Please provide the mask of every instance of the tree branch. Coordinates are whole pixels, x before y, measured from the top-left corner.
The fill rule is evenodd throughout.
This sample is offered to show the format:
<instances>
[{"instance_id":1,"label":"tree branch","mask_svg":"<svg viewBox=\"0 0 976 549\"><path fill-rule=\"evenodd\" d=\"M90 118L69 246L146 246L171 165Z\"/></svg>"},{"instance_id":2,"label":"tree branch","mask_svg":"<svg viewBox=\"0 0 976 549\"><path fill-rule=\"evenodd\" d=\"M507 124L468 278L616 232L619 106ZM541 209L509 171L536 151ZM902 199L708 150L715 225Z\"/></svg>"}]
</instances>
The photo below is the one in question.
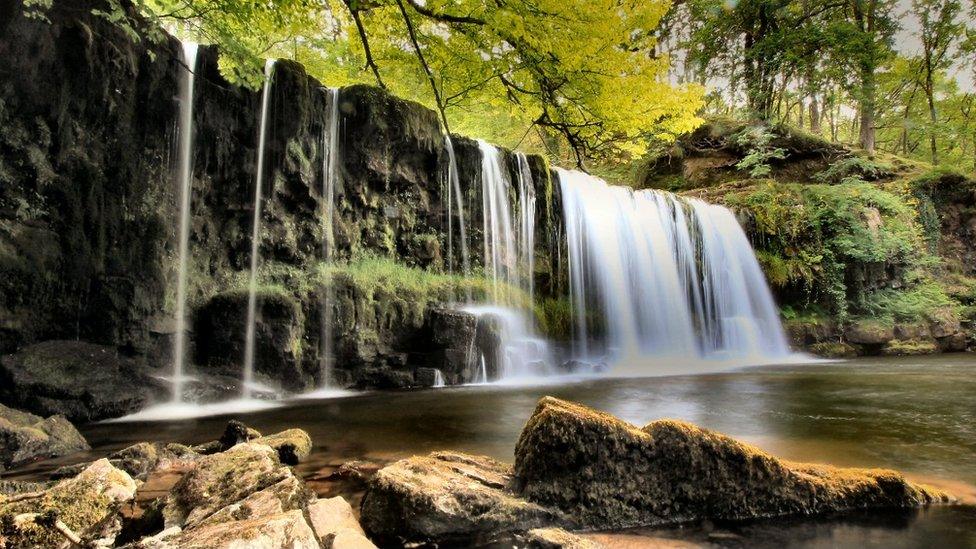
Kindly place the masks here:
<instances>
[{"instance_id":1,"label":"tree branch","mask_svg":"<svg viewBox=\"0 0 976 549\"><path fill-rule=\"evenodd\" d=\"M367 65L373 73L377 82L378 86L382 89L386 90L387 88L380 75L378 67L375 62L371 52L367 35L363 24L359 15L359 10L351 5L349 0L345 0L345 4L349 10L356 25L360 39L364 49Z\"/></svg>"},{"instance_id":2,"label":"tree branch","mask_svg":"<svg viewBox=\"0 0 976 549\"><path fill-rule=\"evenodd\" d=\"M450 129L439 90L437 86L433 75L427 63L416 37L413 25L410 19L402 0L397 0L397 4L399 8L407 28L409 36L415 51L429 82L434 95L436 106L441 116L445 131L450 135Z\"/></svg>"},{"instance_id":3,"label":"tree branch","mask_svg":"<svg viewBox=\"0 0 976 549\"><path fill-rule=\"evenodd\" d=\"M411 7L419 13L425 16L438 21L454 23L484 25L486 24L485 20L475 17L461 16L457 16L449 14L438 13L416 2L416 0L407 0Z\"/></svg>"}]
</instances>

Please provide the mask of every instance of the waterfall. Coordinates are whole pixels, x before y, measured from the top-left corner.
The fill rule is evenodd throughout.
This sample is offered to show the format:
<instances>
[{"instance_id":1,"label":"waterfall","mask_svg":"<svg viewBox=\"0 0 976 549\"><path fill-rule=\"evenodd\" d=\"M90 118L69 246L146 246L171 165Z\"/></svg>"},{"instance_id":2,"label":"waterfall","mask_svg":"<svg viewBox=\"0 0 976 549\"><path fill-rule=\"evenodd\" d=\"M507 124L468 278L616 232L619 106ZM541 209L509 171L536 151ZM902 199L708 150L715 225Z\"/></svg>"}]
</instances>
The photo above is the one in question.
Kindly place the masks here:
<instances>
[{"instance_id":1,"label":"waterfall","mask_svg":"<svg viewBox=\"0 0 976 549\"><path fill-rule=\"evenodd\" d=\"M729 209L655 190L635 191L625 187L610 186L603 180L580 172L558 169L570 264L571 293L579 352L585 356L591 352L591 323L596 322L601 329L608 356L616 360L640 357L660 357L718 359L770 359L790 354L772 295L744 232Z\"/></svg>"},{"instance_id":2,"label":"waterfall","mask_svg":"<svg viewBox=\"0 0 976 549\"><path fill-rule=\"evenodd\" d=\"M269 59L265 62L264 75L264 81L262 93L258 143L255 176L255 191L251 249L251 256L247 318L243 375L243 398L251 398L253 386L257 297L257 273L259 262L259 251L261 224L262 186L264 163L264 153L266 140L268 112L271 86L275 60Z\"/></svg>"},{"instance_id":3,"label":"waterfall","mask_svg":"<svg viewBox=\"0 0 976 549\"><path fill-rule=\"evenodd\" d=\"M434 369L434 379L433 388L442 388L446 386L444 378L442 373L440 369Z\"/></svg>"},{"instance_id":4,"label":"waterfall","mask_svg":"<svg viewBox=\"0 0 976 549\"><path fill-rule=\"evenodd\" d=\"M322 166L323 202L323 261L327 263L332 261L334 242L333 224L335 191L339 181L339 88L326 89L328 96L328 115L323 134L323 162ZM321 305L320 360L321 386L328 389L332 381L332 343L331 339L332 317L331 311L332 303L332 287L330 283L323 291Z\"/></svg>"},{"instance_id":5,"label":"waterfall","mask_svg":"<svg viewBox=\"0 0 976 549\"><path fill-rule=\"evenodd\" d=\"M497 374L500 379L516 379L547 374L553 362L552 356L548 343L537 335L532 316L532 275L534 234L534 211L535 195L527 160L522 156L515 156L519 187L517 195L519 218L513 216L511 180L503 154L495 147L483 141L478 141L482 157L481 183L482 187L482 213L484 249L484 267L492 285L492 296L488 305L468 306L463 309L478 316L491 315L496 319L500 340ZM482 363L482 376L486 377L487 372Z\"/></svg>"},{"instance_id":6,"label":"waterfall","mask_svg":"<svg viewBox=\"0 0 976 549\"><path fill-rule=\"evenodd\" d=\"M184 378L186 327L186 287L188 266L192 184L192 162L194 75L198 45L192 42L183 42L182 47L183 59L185 67L181 81L179 96L180 104L178 146L178 176L180 188L179 263L177 285L175 319L176 329L173 355L173 392L172 399L174 403L181 403Z\"/></svg>"},{"instance_id":7,"label":"waterfall","mask_svg":"<svg viewBox=\"0 0 976 549\"><path fill-rule=\"evenodd\" d=\"M445 135L445 145L449 162L448 166L446 190L447 190L448 224L447 238L448 242L448 271L454 273L453 228L454 210L456 207L458 221L462 266L462 274L470 277L470 260L467 239L466 225L463 204L463 197L461 191L459 174L452 140L450 135ZM470 294L467 300L470 301Z\"/></svg>"},{"instance_id":8,"label":"waterfall","mask_svg":"<svg viewBox=\"0 0 976 549\"><path fill-rule=\"evenodd\" d=\"M536 199L534 183L527 158L523 153L516 153L518 172L519 221L518 228L518 255L521 277L520 285L528 293L530 301L534 303L535 244L535 217Z\"/></svg>"}]
</instances>

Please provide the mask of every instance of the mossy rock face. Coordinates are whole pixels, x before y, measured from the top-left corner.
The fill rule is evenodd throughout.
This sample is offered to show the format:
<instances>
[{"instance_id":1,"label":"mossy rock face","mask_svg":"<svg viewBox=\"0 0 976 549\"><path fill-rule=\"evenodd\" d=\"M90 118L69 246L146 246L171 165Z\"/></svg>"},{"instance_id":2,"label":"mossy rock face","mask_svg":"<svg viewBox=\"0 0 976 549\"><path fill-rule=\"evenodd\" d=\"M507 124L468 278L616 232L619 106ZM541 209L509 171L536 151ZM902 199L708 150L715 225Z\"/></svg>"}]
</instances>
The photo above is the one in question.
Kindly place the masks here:
<instances>
[{"instance_id":1,"label":"mossy rock face","mask_svg":"<svg viewBox=\"0 0 976 549\"><path fill-rule=\"evenodd\" d=\"M840 342L821 342L810 345L807 350L815 355L826 358L856 358L861 352L859 348L848 343Z\"/></svg>"},{"instance_id":2,"label":"mossy rock face","mask_svg":"<svg viewBox=\"0 0 976 549\"><path fill-rule=\"evenodd\" d=\"M674 420L657 420L640 429L608 414L546 396L541 400L522 433L516 447L515 476L518 492L529 501L561 510L578 521L583 528L614 529L701 519L733 520L784 515L810 515L873 507L914 507L945 500L947 495L909 483L898 473L886 470L840 469L824 466L796 464L782 461L751 446L694 425Z\"/></svg>"},{"instance_id":3,"label":"mossy rock face","mask_svg":"<svg viewBox=\"0 0 976 549\"><path fill-rule=\"evenodd\" d=\"M850 324L845 330L844 335L846 339L853 343L867 345L882 345L894 339L894 326L889 322L874 320L859 320Z\"/></svg>"}]
</instances>

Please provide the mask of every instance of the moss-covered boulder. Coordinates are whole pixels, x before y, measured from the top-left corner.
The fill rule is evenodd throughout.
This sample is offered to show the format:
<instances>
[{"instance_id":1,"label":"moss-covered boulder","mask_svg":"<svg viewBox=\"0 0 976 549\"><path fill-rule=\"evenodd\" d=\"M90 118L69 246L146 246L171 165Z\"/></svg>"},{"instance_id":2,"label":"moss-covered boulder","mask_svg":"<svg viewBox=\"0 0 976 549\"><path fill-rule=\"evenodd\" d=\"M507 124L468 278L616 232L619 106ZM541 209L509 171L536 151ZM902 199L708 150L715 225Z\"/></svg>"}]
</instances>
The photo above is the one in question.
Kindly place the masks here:
<instances>
[{"instance_id":1,"label":"moss-covered boulder","mask_svg":"<svg viewBox=\"0 0 976 549\"><path fill-rule=\"evenodd\" d=\"M85 439L69 421L59 414L45 419L35 415L13 409L0 404L0 470L35 460L68 455L90 449Z\"/></svg>"},{"instance_id":2,"label":"moss-covered boulder","mask_svg":"<svg viewBox=\"0 0 976 549\"><path fill-rule=\"evenodd\" d=\"M881 350L881 354L887 356L911 356L931 354L940 352L942 350L935 340L919 338L920 339L893 340L884 345Z\"/></svg>"},{"instance_id":3,"label":"moss-covered boulder","mask_svg":"<svg viewBox=\"0 0 976 549\"><path fill-rule=\"evenodd\" d=\"M77 423L121 416L141 409L154 402L169 397L169 387L151 374L155 373L136 359L127 357L114 348L76 341L47 341L24 348L16 354L0 357L0 401L44 416L60 414Z\"/></svg>"},{"instance_id":4,"label":"moss-covered boulder","mask_svg":"<svg viewBox=\"0 0 976 549\"><path fill-rule=\"evenodd\" d=\"M484 457L448 452L437 452L425 457L414 457L396 462L380 470L369 483L361 508L362 527L380 545L434 542L462 545L475 545L496 539L506 533L525 531L544 526L570 524L570 519L557 511L522 499L512 491L512 466Z\"/></svg>"},{"instance_id":5,"label":"moss-covered boulder","mask_svg":"<svg viewBox=\"0 0 976 549\"><path fill-rule=\"evenodd\" d=\"M277 453L281 462L288 465L296 465L309 457L312 447L312 441L308 433L301 429L289 429L278 433L253 439L253 444L264 444L274 449Z\"/></svg>"},{"instance_id":6,"label":"moss-covered boulder","mask_svg":"<svg viewBox=\"0 0 976 549\"><path fill-rule=\"evenodd\" d=\"M810 345L807 349L816 356L827 358L853 358L859 356L859 348L844 342L818 342Z\"/></svg>"},{"instance_id":7,"label":"moss-covered boulder","mask_svg":"<svg viewBox=\"0 0 976 549\"><path fill-rule=\"evenodd\" d=\"M117 511L120 505L134 498L137 487L136 482L126 473L114 467L107 460L103 459L93 463L76 476L62 481L33 497L14 500L17 496L10 497L0 496L0 539L4 539L8 547L61 547L65 542L65 538L53 528L46 524L50 518L56 518L62 522L73 532L87 540L89 532ZM40 518L40 524L36 518L28 518L35 515Z\"/></svg>"},{"instance_id":8,"label":"moss-covered boulder","mask_svg":"<svg viewBox=\"0 0 976 549\"><path fill-rule=\"evenodd\" d=\"M810 515L865 508L914 507L947 500L946 494L908 482L898 473L886 470L846 469L785 462L731 438L676 420L660 420L639 428L602 412L550 397L543 398L522 432L516 448L515 477L520 495L529 501L565 512L585 528L614 529L701 519L744 519L785 515Z\"/></svg>"},{"instance_id":9,"label":"moss-covered boulder","mask_svg":"<svg viewBox=\"0 0 976 549\"><path fill-rule=\"evenodd\" d=\"M259 509L285 512L300 508L310 500L311 494L302 483L296 482L291 470L281 464L276 451L269 446L251 443L242 443L226 451L201 458L193 469L184 476L173 488L168 497L164 511L165 525L178 526L186 530L202 524L216 514L222 512L238 518L252 516ZM260 496L254 494L269 490Z\"/></svg>"}]
</instances>

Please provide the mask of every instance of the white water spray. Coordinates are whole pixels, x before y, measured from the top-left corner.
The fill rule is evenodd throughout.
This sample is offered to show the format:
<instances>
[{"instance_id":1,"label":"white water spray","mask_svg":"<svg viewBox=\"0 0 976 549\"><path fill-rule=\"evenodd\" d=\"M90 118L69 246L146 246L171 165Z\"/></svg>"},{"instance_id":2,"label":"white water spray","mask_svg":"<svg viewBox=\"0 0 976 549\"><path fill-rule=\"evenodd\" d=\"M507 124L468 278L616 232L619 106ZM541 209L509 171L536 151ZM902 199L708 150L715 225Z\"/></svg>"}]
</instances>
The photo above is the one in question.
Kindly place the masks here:
<instances>
[{"instance_id":1,"label":"white water spray","mask_svg":"<svg viewBox=\"0 0 976 549\"><path fill-rule=\"evenodd\" d=\"M547 374L554 362L548 343L537 335L532 316L532 302L525 303L532 293L532 270L534 250L534 191L527 161L524 157L517 157L519 188L517 197L513 196L511 180L502 153L495 147L483 141L478 141L482 157L482 208L485 270L492 283L491 306L470 306L463 309L479 316L490 315L497 319L500 341L497 359L497 377L501 379L528 378ZM519 218L517 223L512 213L512 198L518 199ZM482 376L488 378L482 355Z\"/></svg>"},{"instance_id":2,"label":"white water spray","mask_svg":"<svg viewBox=\"0 0 976 549\"><path fill-rule=\"evenodd\" d=\"M252 395L254 368L256 317L257 300L256 296L261 224L261 210L263 194L262 188L267 124L270 95L275 59L267 59L265 65L256 164L255 181L254 213L253 218L250 274L243 375L243 397L249 399Z\"/></svg>"},{"instance_id":3,"label":"white water spray","mask_svg":"<svg viewBox=\"0 0 976 549\"><path fill-rule=\"evenodd\" d=\"M444 378L442 373L440 369L434 369L434 379L433 388L442 388L446 386Z\"/></svg>"},{"instance_id":4,"label":"white water spray","mask_svg":"<svg viewBox=\"0 0 976 549\"><path fill-rule=\"evenodd\" d=\"M603 328L607 356L617 361L642 357L761 360L788 356L789 350L770 291L743 231L729 209L659 191L634 191L628 188L611 186L600 179L577 171L558 170L569 251L572 302L580 353L589 354L590 324L595 318Z\"/></svg>"},{"instance_id":5,"label":"white water spray","mask_svg":"<svg viewBox=\"0 0 976 549\"><path fill-rule=\"evenodd\" d=\"M192 42L183 42L182 52L185 69L182 76L179 99L180 103L178 161L178 176L180 187L179 265L177 284L175 319L176 327L173 356L173 371L172 380L173 388L172 401L177 404L182 402L183 385L185 380L186 300L186 293L191 215L193 118L194 78L198 45Z\"/></svg>"}]
</instances>

